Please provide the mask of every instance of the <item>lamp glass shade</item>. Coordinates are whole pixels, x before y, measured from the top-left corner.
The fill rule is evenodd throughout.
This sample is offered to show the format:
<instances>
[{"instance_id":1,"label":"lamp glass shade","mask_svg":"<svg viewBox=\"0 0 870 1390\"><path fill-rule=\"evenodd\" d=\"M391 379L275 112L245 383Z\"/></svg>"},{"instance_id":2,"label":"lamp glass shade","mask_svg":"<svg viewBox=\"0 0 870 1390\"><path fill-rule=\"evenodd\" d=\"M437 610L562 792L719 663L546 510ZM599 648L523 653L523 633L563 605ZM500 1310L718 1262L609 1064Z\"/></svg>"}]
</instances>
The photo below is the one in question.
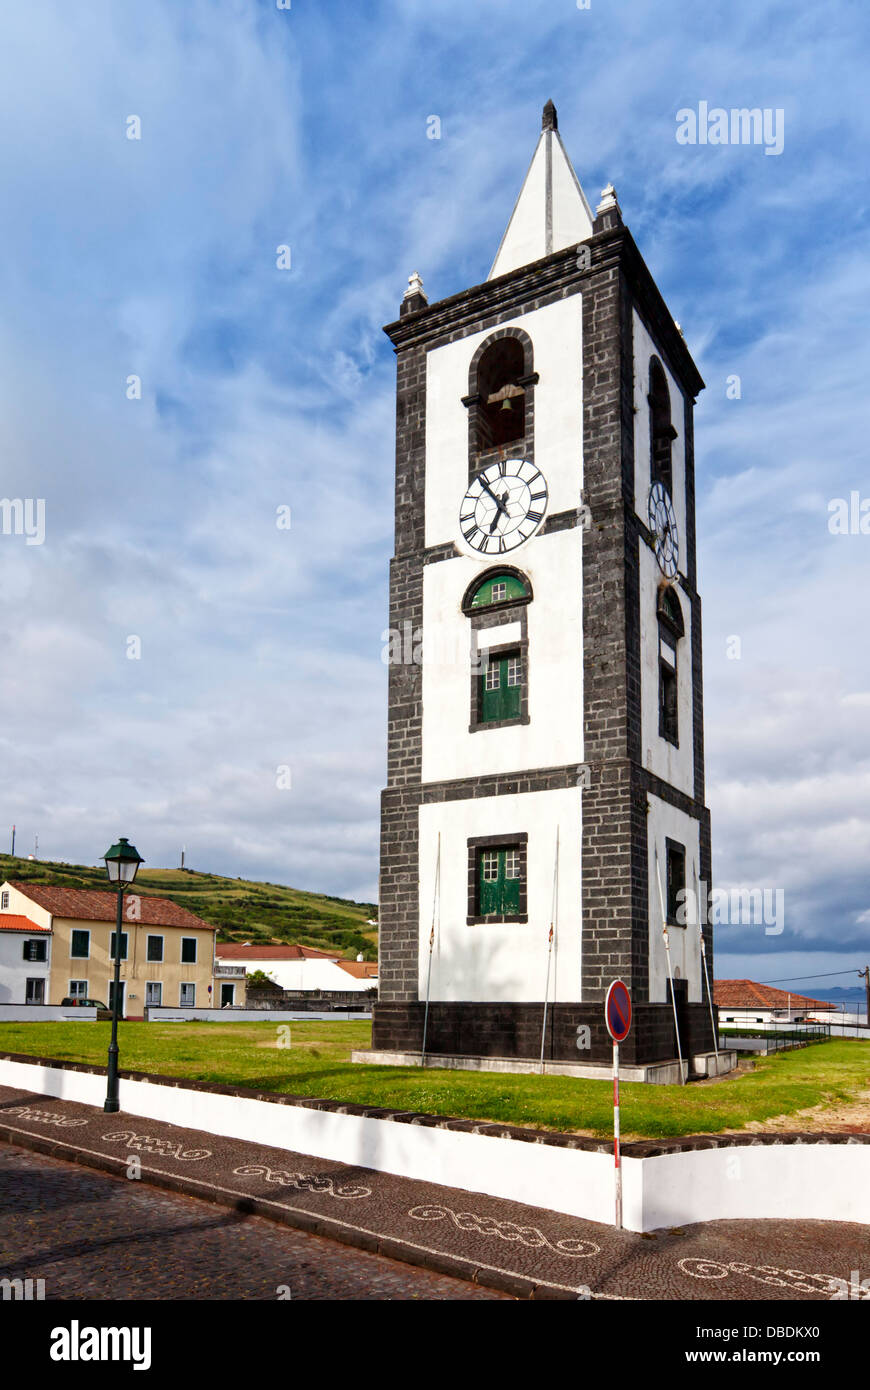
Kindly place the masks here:
<instances>
[{"instance_id":1,"label":"lamp glass shade","mask_svg":"<svg viewBox=\"0 0 870 1390\"><path fill-rule=\"evenodd\" d=\"M143 861L134 846L130 845L126 837L121 837L104 856L107 874L109 881L115 884L129 884L134 881L139 865Z\"/></svg>"}]
</instances>

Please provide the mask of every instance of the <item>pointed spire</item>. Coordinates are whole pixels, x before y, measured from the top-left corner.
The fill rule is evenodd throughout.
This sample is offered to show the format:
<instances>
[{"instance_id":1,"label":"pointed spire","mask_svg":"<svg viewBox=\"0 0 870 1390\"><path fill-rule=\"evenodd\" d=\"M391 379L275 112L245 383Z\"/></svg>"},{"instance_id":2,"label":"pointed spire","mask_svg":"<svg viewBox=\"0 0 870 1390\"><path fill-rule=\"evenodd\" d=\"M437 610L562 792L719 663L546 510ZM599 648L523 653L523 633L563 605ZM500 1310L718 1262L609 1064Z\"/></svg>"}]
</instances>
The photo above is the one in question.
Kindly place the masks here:
<instances>
[{"instance_id":1,"label":"pointed spire","mask_svg":"<svg viewBox=\"0 0 870 1390\"><path fill-rule=\"evenodd\" d=\"M593 231L593 215L559 135L557 111L551 99L543 108L541 134L520 193L488 278L492 279L589 238Z\"/></svg>"}]
</instances>

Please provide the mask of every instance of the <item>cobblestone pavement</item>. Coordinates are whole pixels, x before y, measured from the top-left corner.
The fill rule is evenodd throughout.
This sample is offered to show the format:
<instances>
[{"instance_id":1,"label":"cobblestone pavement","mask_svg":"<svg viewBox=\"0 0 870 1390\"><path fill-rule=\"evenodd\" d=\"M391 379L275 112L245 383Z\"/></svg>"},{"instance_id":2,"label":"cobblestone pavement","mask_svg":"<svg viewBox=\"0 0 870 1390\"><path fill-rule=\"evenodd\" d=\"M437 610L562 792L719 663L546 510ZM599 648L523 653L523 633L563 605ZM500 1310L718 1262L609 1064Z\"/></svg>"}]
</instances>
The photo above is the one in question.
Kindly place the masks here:
<instances>
[{"instance_id":1,"label":"cobblestone pavement","mask_svg":"<svg viewBox=\"0 0 870 1390\"><path fill-rule=\"evenodd\" d=\"M28 1153L26 1172L43 1174L41 1187L25 1182L12 1216L0 1216L0 1228L13 1243L0 1258L0 1273L9 1274L10 1258L24 1276L45 1277L32 1261L66 1258L53 1244L78 1246L92 1228L99 1240L104 1211L118 1224L110 1258L135 1271L137 1260L151 1261L149 1279L165 1262L148 1253L150 1221L178 1222L177 1200L144 1183L210 1200L212 1207L182 1200L180 1210L192 1213L171 1238L179 1253L166 1271L168 1297L273 1297L276 1285L294 1280L278 1276L284 1251L297 1250L300 1268L315 1274L320 1257L301 1252L319 1250L337 1263L324 1284L363 1292L299 1293L302 1298L453 1298L483 1295L474 1282L525 1298L828 1301L834 1296L861 1298L860 1280L870 1278L870 1234L864 1225L811 1221L721 1221L639 1235L527 1205L412 1180L124 1114L109 1116L92 1107L0 1086L0 1137L18 1149L14 1159L20 1173L23 1147L104 1169L125 1181L102 1180L63 1164L53 1187ZM405 1285L392 1294L372 1276L356 1271L361 1252L349 1253L347 1244L469 1280L464 1289L447 1279L442 1293L423 1292L422 1276L379 1262ZM74 1260L97 1290L102 1288L99 1257L83 1250ZM329 1239L314 1242L275 1227L277 1221ZM247 1256L219 1255L219 1240L231 1238ZM0 1145L0 1173L8 1182L10 1149ZM141 1164L142 1182L125 1180L130 1163ZM245 1211L273 1218L269 1221L240 1219ZM263 1292L247 1294L248 1280ZM233 1278L243 1282L227 1293Z\"/></svg>"},{"instance_id":2,"label":"cobblestone pavement","mask_svg":"<svg viewBox=\"0 0 870 1390\"><path fill-rule=\"evenodd\" d=\"M0 1148L0 1277L44 1280L45 1300L235 1300L490 1300L509 1299L509 1295L417 1268L333 1241L175 1193L161 1192L140 1182L126 1182L75 1164L4 1144Z\"/></svg>"}]
</instances>

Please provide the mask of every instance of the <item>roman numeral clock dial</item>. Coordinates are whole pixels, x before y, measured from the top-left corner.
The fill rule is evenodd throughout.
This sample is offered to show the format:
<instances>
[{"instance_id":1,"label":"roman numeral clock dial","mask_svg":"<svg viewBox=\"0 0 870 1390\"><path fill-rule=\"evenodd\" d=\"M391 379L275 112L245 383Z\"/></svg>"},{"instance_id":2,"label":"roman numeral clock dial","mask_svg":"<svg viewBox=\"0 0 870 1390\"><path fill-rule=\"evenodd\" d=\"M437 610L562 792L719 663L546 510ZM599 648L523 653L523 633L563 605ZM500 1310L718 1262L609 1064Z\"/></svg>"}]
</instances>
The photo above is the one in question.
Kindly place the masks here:
<instances>
[{"instance_id":1,"label":"roman numeral clock dial","mask_svg":"<svg viewBox=\"0 0 870 1390\"><path fill-rule=\"evenodd\" d=\"M511 459L496 461L480 472L471 483L460 507L460 529L467 544L484 555L502 555L517 548L533 536L544 519L548 498L547 484L542 473L529 460Z\"/></svg>"}]
</instances>

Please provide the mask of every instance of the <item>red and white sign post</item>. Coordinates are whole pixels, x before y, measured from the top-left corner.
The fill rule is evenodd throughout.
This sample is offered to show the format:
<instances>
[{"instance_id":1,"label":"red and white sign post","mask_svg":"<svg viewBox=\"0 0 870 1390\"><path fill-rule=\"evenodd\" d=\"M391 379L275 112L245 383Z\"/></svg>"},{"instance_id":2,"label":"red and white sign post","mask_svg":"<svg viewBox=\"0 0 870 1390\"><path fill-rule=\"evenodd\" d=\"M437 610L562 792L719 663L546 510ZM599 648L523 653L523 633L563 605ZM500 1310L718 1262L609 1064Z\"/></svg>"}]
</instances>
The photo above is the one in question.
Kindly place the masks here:
<instances>
[{"instance_id":1,"label":"red and white sign post","mask_svg":"<svg viewBox=\"0 0 870 1390\"><path fill-rule=\"evenodd\" d=\"M622 1180L620 1154L619 1052L619 1045L628 1035L631 1023L631 1001L629 991L622 981L618 980L610 984L605 1001L605 1020L608 1031L613 1041L613 1066L615 1201L615 1225L617 1229L622 1229Z\"/></svg>"}]
</instances>

